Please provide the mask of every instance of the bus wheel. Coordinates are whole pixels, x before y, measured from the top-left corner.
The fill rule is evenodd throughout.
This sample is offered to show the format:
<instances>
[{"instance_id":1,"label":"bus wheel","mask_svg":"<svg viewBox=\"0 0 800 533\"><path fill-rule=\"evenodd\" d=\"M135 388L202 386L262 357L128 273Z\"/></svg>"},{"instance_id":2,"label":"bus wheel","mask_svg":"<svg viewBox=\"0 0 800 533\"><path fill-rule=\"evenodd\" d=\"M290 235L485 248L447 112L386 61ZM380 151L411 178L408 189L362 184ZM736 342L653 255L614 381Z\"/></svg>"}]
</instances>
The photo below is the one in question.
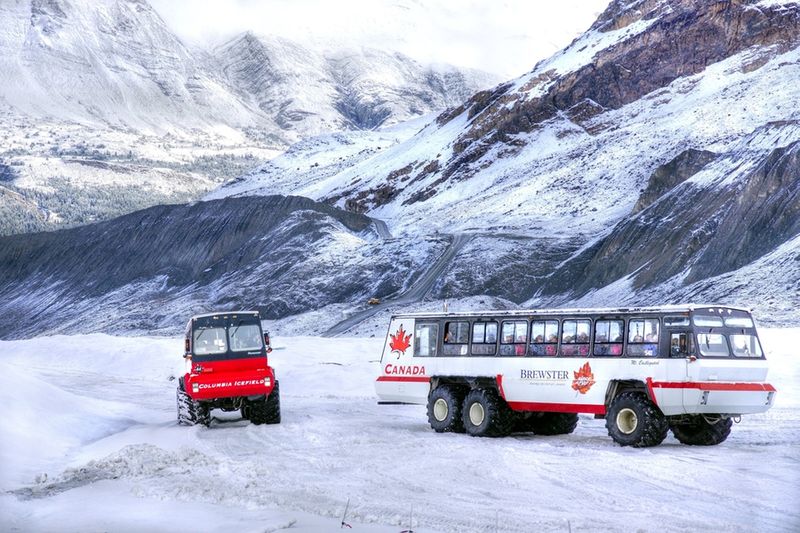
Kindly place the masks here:
<instances>
[{"instance_id":1,"label":"bus wheel","mask_svg":"<svg viewBox=\"0 0 800 533\"><path fill-rule=\"evenodd\" d=\"M530 422L531 430L538 435L552 435L571 434L575 429L578 422L578 415L573 413L543 413L538 417L532 418Z\"/></svg>"},{"instance_id":2,"label":"bus wheel","mask_svg":"<svg viewBox=\"0 0 800 533\"><path fill-rule=\"evenodd\" d=\"M193 425L198 424L208 426L210 425L210 412L207 406L192 399L184 390L182 379L177 390L177 420L179 425Z\"/></svg>"},{"instance_id":3,"label":"bus wheel","mask_svg":"<svg viewBox=\"0 0 800 533\"><path fill-rule=\"evenodd\" d=\"M690 445L700 445L705 446L712 445L716 445L726 440L730 433L732 425L732 418L719 419L713 423L709 423L706 418L701 415L692 415L688 419L684 419L680 422L671 424L671 429L676 439L683 444Z\"/></svg>"},{"instance_id":4,"label":"bus wheel","mask_svg":"<svg viewBox=\"0 0 800 533\"><path fill-rule=\"evenodd\" d=\"M250 402L246 409L248 418L252 423L257 425L264 424L277 424L281 422L279 383L276 379L272 392L261 400Z\"/></svg>"},{"instance_id":5,"label":"bus wheel","mask_svg":"<svg viewBox=\"0 0 800 533\"><path fill-rule=\"evenodd\" d=\"M461 411L465 394L461 387L444 384L436 387L430 394L428 400L428 420L432 429L439 433L446 432L451 432L464 433L464 428Z\"/></svg>"},{"instance_id":6,"label":"bus wheel","mask_svg":"<svg viewBox=\"0 0 800 533\"><path fill-rule=\"evenodd\" d=\"M506 436L511 433L515 420L514 414L503 399L492 389L473 389L466 395L462 415L463 423L467 433L473 436L496 437Z\"/></svg>"},{"instance_id":7,"label":"bus wheel","mask_svg":"<svg viewBox=\"0 0 800 533\"><path fill-rule=\"evenodd\" d=\"M669 427L667 420L661 412L647 397L643 392L628 391L620 394L613 399L606 414L606 426L609 434L615 442L623 446L644 447L655 446L661 443L666 437Z\"/></svg>"}]
</instances>

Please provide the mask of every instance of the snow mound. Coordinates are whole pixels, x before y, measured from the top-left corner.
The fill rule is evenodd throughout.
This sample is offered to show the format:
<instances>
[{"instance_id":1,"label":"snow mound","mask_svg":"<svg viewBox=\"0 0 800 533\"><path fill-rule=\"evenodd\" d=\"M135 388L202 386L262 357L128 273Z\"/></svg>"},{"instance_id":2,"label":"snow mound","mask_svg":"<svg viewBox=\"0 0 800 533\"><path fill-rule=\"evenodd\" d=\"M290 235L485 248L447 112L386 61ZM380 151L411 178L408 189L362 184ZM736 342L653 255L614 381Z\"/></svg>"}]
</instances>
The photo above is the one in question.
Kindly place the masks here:
<instances>
[{"instance_id":1,"label":"snow mound","mask_svg":"<svg viewBox=\"0 0 800 533\"><path fill-rule=\"evenodd\" d=\"M32 480L36 475L40 481L46 481L46 474L42 474L49 466L63 458L65 453L80 446L123 430L135 423L125 414L125 408L119 404L70 393L34 377L3 360L0 364L0 402L6 406L11 406L0 419L0 432L3 443L0 447L0 462L4 465L0 474L0 486L7 487Z\"/></svg>"}]
</instances>

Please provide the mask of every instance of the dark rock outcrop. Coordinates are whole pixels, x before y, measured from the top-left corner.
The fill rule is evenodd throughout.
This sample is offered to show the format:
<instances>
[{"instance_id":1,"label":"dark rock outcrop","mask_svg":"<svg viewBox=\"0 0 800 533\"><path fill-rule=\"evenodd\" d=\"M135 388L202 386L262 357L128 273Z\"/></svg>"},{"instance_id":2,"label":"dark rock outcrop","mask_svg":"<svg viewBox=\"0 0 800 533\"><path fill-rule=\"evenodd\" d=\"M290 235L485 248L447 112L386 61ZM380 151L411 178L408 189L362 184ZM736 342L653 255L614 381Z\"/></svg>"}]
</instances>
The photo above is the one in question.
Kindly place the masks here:
<instances>
[{"instance_id":1,"label":"dark rock outcrop","mask_svg":"<svg viewBox=\"0 0 800 533\"><path fill-rule=\"evenodd\" d=\"M707 151L690 149L683 152L667 163L657 168L650 177L646 188L640 196L633 210L634 214L647 207L670 190L695 174L717 157L715 153Z\"/></svg>"},{"instance_id":2,"label":"dark rock outcrop","mask_svg":"<svg viewBox=\"0 0 800 533\"><path fill-rule=\"evenodd\" d=\"M520 92L511 84L502 85L490 91L479 92L458 108L443 113L437 120L442 125L466 110L472 123L453 144L453 156L443 164L443 178L457 180L469 177L475 172L471 165L500 144L512 144L515 135L532 131L547 121L562 115L579 124L606 110L617 109L668 85L678 78L700 73L708 66L755 46L768 50L771 57L800 45L800 6L794 4L753 7L757 0L699 2L695 0L641 0L637 2L614 0L593 26L592 30L606 32L624 28L637 21L651 21L647 29L597 53L592 62L574 71L558 76L551 70L532 78ZM525 92L539 86L547 87L541 96L529 98Z\"/></svg>"},{"instance_id":3,"label":"dark rock outcrop","mask_svg":"<svg viewBox=\"0 0 800 533\"><path fill-rule=\"evenodd\" d=\"M598 248L588 250L574 262L583 267L576 271L571 264L555 272L542 287L541 294L561 294L575 299L627 276L632 276L633 287L637 290L655 286L677 276L682 276L681 284L687 284L735 270L763 256L800 234L800 141L787 146L775 149L768 154L752 169L728 183L694 183L690 180L679 185L648 207L620 222ZM736 170L735 156L728 156L728 164Z\"/></svg>"}]
</instances>

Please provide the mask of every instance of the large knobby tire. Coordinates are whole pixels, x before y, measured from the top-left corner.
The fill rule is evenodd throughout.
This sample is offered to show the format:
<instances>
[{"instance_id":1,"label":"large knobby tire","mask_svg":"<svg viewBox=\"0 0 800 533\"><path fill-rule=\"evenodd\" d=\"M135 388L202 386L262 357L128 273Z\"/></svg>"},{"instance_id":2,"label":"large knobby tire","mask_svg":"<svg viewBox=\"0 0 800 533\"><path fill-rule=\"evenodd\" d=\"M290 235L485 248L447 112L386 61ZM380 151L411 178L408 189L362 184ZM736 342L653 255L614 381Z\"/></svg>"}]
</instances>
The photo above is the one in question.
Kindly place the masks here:
<instances>
[{"instance_id":1,"label":"large knobby tire","mask_svg":"<svg viewBox=\"0 0 800 533\"><path fill-rule=\"evenodd\" d=\"M528 420L528 427L537 435L556 435L569 434L573 432L577 426L578 422L578 415L573 413L552 413L548 412L532 417Z\"/></svg>"},{"instance_id":2,"label":"large knobby tire","mask_svg":"<svg viewBox=\"0 0 800 533\"><path fill-rule=\"evenodd\" d=\"M247 409L247 417L253 424L277 424L281 422L279 384L276 379L275 385L271 393L261 400L250 402Z\"/></svg>"},{"instance_id":3,"label":"large knobby tire","mask_svg":"<svg viewBox=\"0 0 800 533\"><path fill-rule=\"evenodd\" d=\"M671 424L671 429L676 439L683 444L706 446L719 444L726 440L730 433L732 425L732 419L728 418L723 419L721 418L711 425L702 415L693 415L689 419L685 419L678 423Z\"/></svg>"},{"instance_id":4,"label":"large knobby tire","mask_svg":"<svg viewBox=\"0 0 800 533\"><path fill-rule=\"evenodd\" d=\"M640 392L628 391L620 394L613 399L606 414L606 426L609 434L615 442L623 446L644 447L655 446L659 444L665 439L669 429L668 423L664 415L649 399L645 394Z\"/></svg>"},{"instance_id":5,"label":"large knobby tire","mask_svg":"<svg viewBox=\"0 0 800 533\"><path fill-rule=\"evenodd\" d=\"M443 384L438 386L429 393L427 409L429 423L432 429L438 433L447 432L463 433L465 430L462 418L462 409L465 396L464 388L454 385Z\"/></svg>"},{"instance_id":6,"label":"large knobby tire","mask_svg":"<svg viewBox=\"0 0 800 533\"><path fill-rule=\"evenodd\" d=\"M472 389L466 396L463 404L462 419L466 432L472 436L491 437L498 437L505 436L511 433L516 419L513 412L494 389Z\"/></svg>"},{"instance_id":7,"label":"large knobby tire","mask_svg":"<svg viewBox=\"0 0 800 533\"><path fill-rule=\"evenodd\" d=\"M179 425L194 425L198 424L206 426L210 425L210 411L206 406L199 402L195 401L183 390L182 385L177 388L177 420Z\"/></svg>"}]
</instances>

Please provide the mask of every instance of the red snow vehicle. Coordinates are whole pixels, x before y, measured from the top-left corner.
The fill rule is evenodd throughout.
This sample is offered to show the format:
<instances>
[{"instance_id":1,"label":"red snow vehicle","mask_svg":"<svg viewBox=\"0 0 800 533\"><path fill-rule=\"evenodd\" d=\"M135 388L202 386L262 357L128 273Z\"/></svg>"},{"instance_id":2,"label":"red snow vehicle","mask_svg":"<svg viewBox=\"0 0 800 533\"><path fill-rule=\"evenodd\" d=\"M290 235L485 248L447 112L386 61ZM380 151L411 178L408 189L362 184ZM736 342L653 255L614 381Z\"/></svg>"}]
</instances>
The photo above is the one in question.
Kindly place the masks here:
<instances>
[{"instance_id":1,"label":"red snow vehicle","mask_svg":"<svg viewBox=\"0 0 800 533\"><path fill-rule=\"evenodd\" d=\"M240 311L199 315L191 318L186 328L184 357L187 363L187 370L184 376L180 377L177 392L178 423L186 425L202 424L207 426L210 422L210 411L215 408L230 411L240 410L242 417L256 424L273 424L281 422L279 386L273 369L268 364L267 354L271 351L269 334L262 333L260 318L257 311Z\"/></svg>"}]
</instances>

